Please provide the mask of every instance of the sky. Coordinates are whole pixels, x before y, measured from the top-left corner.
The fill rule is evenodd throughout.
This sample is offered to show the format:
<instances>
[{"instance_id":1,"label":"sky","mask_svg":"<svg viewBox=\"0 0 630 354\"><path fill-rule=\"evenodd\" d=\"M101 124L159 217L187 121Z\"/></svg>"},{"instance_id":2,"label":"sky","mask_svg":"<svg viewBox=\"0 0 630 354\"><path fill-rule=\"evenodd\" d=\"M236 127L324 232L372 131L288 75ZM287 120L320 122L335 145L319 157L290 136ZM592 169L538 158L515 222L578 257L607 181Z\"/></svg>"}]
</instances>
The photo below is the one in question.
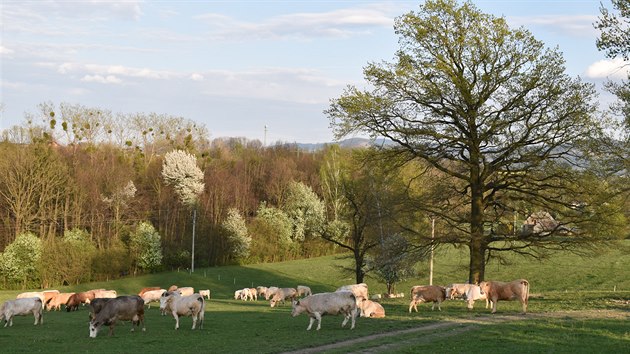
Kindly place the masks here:
<instances>
[{"instance_id":1,"label":"sky","mask_svg":"<svg viewBox=\"0 0 630 354\"><path fill-rule=\"evenodd\" d=\"M394 18L418 9L423 1L243 0L161 0L93 1L0 0L0 76L0 130L22 124L26 113L37 111L37 105L45 102L78 104L124 114L141 112L175 115L206 125L211 138L243 137L271 144L277 142L318 143L335 141L328 117L322 112L350 85L364 88L363 69L370 62L391 62L398 47L398 38L393 29ZM607 60L594 44L599 32L592 26L599 14L600 0L473 0L482 12L505 17L511 27L524 27L550 48L557 47L564 54L567 74L601 86L606 79L619 80L627 76L619 61ZM600 93L600 101L613 100L607 93ZM609 0L602 0L605 7L612 8Z\"/></svg>"}]
</instances>

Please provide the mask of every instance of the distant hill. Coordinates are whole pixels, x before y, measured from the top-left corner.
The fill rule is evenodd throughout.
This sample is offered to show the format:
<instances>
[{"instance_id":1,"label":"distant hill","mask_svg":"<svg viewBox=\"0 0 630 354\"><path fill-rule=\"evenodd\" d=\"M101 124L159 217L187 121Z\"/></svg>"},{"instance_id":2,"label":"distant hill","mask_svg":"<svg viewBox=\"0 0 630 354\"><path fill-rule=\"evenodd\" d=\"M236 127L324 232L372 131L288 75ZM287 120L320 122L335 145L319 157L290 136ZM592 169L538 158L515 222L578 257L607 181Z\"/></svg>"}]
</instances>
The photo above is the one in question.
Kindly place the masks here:
<instances>
[{"instance_id":1,"label":"distant hill","mask_svg":"<svg viewBox=\"0 0 630 354\"><path fill-rule=\"evenodd\" d=\"M367 138L360 138L350 138L342 140L337 142L319 143L295 143L301 150L316 151L321 149L328 145L337 144L342 147L347 148L366 148L372 146L393 145L393 142L389 140L381 138L374 140Z\"/></svg>"}]
</instances>

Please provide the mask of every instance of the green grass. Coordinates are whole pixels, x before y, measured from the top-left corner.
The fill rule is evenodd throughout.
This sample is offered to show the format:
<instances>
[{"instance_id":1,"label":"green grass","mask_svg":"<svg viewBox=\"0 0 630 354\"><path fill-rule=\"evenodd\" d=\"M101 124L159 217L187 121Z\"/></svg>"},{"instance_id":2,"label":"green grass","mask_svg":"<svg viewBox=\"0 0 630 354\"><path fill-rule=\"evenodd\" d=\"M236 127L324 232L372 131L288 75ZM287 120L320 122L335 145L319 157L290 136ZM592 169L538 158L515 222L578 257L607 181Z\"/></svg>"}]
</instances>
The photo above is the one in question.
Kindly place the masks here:
<instances>
[{"instance_id":1,"label":"green grass","mask_svg":"<svg viewBox=\"0 0 630 354\"><path fill-rule=\"evenodd\" d=\"M248 302L233 300L233 290L260 285L294 287L300 284L311 286L314 292L332 291L341 285L354 283L354 275L341 272L340 266L351 264L349 260L330 256L313 259L279 263L199 269L193 274L182 272L169 272L132 277L111 281L56 288L62 291L78 291L96 288L116 289L119 294L132 294L146 286L192 286L196 289L212 289L212 299L206 305L206 322L202 330L191 331L191 318L181 319L179 331L174 331L174 318L160 316L156 303L146 313L146 333L130 332L130 323L116 325L114 337L108 337L106 328L96 339L88 338L87 310L83 308L76 312L44 312L44 326L33 326L33 317L15 317L13 328L0 328L0 341L4 352L103 352L132 353L152 351L163 352L195 349L215 353L239 353L243 352L272 353L324 345L354 338L458 320L483 320L491 317L480 302L471 313L467 311L462 301L446 301L440 311L431 312L428 304L419 305L419 313L408 314L408 291L411 286L428 282L427 267L421 268L421 275L398 285L397 291L405 293L406 299L382 299L388 317L381 319L357 319L357 327L352 331L340 327L342 317L323 317L321 330L307 332L308 318L304 315L294 318L290 317L290 304L273 309L263 300ZM501 352L597 352L626 351L630 343L628 321L630 293L630 241L624 241L621 246L592 258L584 258L568 254L558 254L542 262L516 256L506 258L510 265L491 263L487 266L486 279L507 280L526 277L531 283L530 316L523 320L497 324L490 323L457 325L442 331L420 334L402 334L332 350L336 352L373 348L390 343L387 352L419 352L424 349L433 352L478 352L490 350ZM464 282L468 276L466 250L443 248L436 256L434 284ZM627 314L617 318L558 316L547 316L560 311L614 311ZM521 310L518 302L499 302L498 314L516 314ZM386 287L373 278L367 277L370 293L383 293ZM2 290L0 300L12 299L20 291Z\"/></svg>"}]
</instances>

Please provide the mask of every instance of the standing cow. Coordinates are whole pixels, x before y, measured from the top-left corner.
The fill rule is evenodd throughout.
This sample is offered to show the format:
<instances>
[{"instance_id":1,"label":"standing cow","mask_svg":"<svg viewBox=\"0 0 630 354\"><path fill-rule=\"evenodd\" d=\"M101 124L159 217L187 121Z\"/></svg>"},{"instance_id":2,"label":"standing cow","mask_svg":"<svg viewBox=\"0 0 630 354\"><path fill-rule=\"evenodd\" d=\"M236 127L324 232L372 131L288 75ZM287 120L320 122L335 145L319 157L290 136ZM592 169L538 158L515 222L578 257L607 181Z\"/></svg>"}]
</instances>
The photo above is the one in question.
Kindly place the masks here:
<instances>
[{"instance_id":1,"label":"standing cow","mask_svg":"<svg viewBox=\"0 0 630 354\"><path fill-rule=\"evenodd\" d=\"M114 328L117 321L132 321L132 326L131 331L134 331L134 325L140 326L142 323L142 331L146 330L144 326L144 302L141 297L134 295L129 296L120 296L106 301L103 307L89 323L90 338L95 338L103 325L109 326L109 336L113 335Z\"/></svg>"},{"instance_id":2,"label":"standing cow","mask_svg":"<svg viewBox=\"0 0 630 354\"><path fill-rule=\"evenodd\" d=\"M321 329L321 317L325 315L334 315L341 314L345 316L342 325L344 328L348 321L351 320L351 329L355 328L355 319L358 313L358 309L356 299L352 293L348 291L341 291L332 293L322 293L311 295L299 300L292 302L292 311L291 315L295 317L302 313L306 313L310 318L307 330L310 330L315 320L318 321L317 331Z\"/></svg>"},{"instance_id":3,"label":"standing cow","mask_svg":"<svg viewBox=\"0 0 630 354\"><path fill-rule=\"evenodd\" d=\"M511 282L488 281L484 281L479 284L481 292L486 294L488 300L492 302L492 309L491 313L496 313L497 300L519 300L522 305L523 314L526 314L529 294L529 282L525 279L518 279Z\"/></svg>"},{"instance_id":4,"label":"standing cow","mask_svg":"<svg viewBox=\"0 0 630 354\"><path fill-rule=\"evenodd\" d=\"M13 325L13 317L17 315L24 316L31 313L34 315L35 321L34 325L43 324L43 305L41 299L38 297L32 297L30 298L23 298L5 301L0 308L0 323L3 319L5 323L4 327L11 326Z\"/></svg>"},{"instance_id":5,"label":"standing cow","mask_svg":"<svg viewBox=\"0 0 630 354\"><path fill-rule=\"evenodd\" d=\"M486 310L489 306L489 301L486 293L481 293L481 288L477 285L472 285L470 286L468 291L464 294L464 299L467 303L467 307L469 311L473 309L474 301L479 300L485 300L486 304Z\"/></svg>"},{"instance_id":6,"label":"standing cow","mask_svg":"<svg viewBox=\"0 0 630 354\"><path fill-rule=\"evenodd\" d=\"M433 311L437 302L439 312L441 309L441 302L445 301L446 297L446 291L445 287L429 285L427 286L415 286L411 288L411 297L412 299L409 306L409 313L411 313L413 308L418 313L417 304L425 302L433 302L432 311Z\"/></svg>"},{"instance_id":7,"label":"standing cow","mask_svg":"<svg viewBox=\"0 0 630 354\"><path fill-rule=\"evenodd\" d=\"M294 288L281 288L277 290L273 296L270 301L270 306L273 307L277 305L281 302L284 303L286 299L296 299L297 297L297 290Z\"/></svg>"},{"instance_id":8,"label":"standing cow","mask_svg":"<svg viewBox=\"0 0 630 354\"><path fill-rule=\"evenodd\" d=\"M205 315L205 302L203 296L196 294L186 296L182 296L175 292L170 293L168 292L164 292L160 301L160 310L165 311L170 310L176 321L175 329L179 329L179 317L184 316L191 316L193 321L192 329L195 330L198 319L200 322L200 326L202 329Z\"/></svg>"}]
</instances>

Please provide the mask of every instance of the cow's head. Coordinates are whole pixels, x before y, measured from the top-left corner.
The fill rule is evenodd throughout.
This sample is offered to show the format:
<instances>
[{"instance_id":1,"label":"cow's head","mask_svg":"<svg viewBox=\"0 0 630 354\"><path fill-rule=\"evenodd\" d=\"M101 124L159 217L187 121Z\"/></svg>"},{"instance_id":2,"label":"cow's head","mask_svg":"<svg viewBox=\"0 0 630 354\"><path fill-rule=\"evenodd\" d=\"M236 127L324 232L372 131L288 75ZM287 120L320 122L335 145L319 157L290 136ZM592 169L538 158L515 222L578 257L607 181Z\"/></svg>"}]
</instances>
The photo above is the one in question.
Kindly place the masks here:
<instances>
[{"instance_id":1,"label":"cow's head","mask_svg":"<svg viewBox=\"0 0 630 354\"><path fill-rule=\"evenodd\" d=\"M164 292L160 298L160 310L163 311L166 309L166 308L173 300L174 295L167 295L166 296L167 292Z\"/></svg>"},{"instance_id":2,"label":"cow's head","mask_svg":"<svg viewBox=\"0 0 630 354\"><path fill-rule=\"evenodd\" d=\"M94 338L97 336L98 332L103 324L98 321L95 319L94 319L90 321L89 326L89 334L90 338Z\"/></svg>"},{"instance_id":3,"label":"cow's head","mask_svg":"<svg viewBox=\"0 0 630 354\"><path fill-rule=\"evenodd\" d=\"M479 284L480 292L482 295L488 292L489 284L488 282L484 281L483 281Z\"/></svg>"},{"instance_id":4,"label":"cow's head","mask_svg":"<svg viewBox=\"0 0 630 354\"><path fill-rule=\"evenodd\" d=\"M299 300L296 300L292 301L292 311L291 313L292 317L295 317L302 313L305 309L305 307L300 305L300 301Z\"/></svg>"}]
</instances>

